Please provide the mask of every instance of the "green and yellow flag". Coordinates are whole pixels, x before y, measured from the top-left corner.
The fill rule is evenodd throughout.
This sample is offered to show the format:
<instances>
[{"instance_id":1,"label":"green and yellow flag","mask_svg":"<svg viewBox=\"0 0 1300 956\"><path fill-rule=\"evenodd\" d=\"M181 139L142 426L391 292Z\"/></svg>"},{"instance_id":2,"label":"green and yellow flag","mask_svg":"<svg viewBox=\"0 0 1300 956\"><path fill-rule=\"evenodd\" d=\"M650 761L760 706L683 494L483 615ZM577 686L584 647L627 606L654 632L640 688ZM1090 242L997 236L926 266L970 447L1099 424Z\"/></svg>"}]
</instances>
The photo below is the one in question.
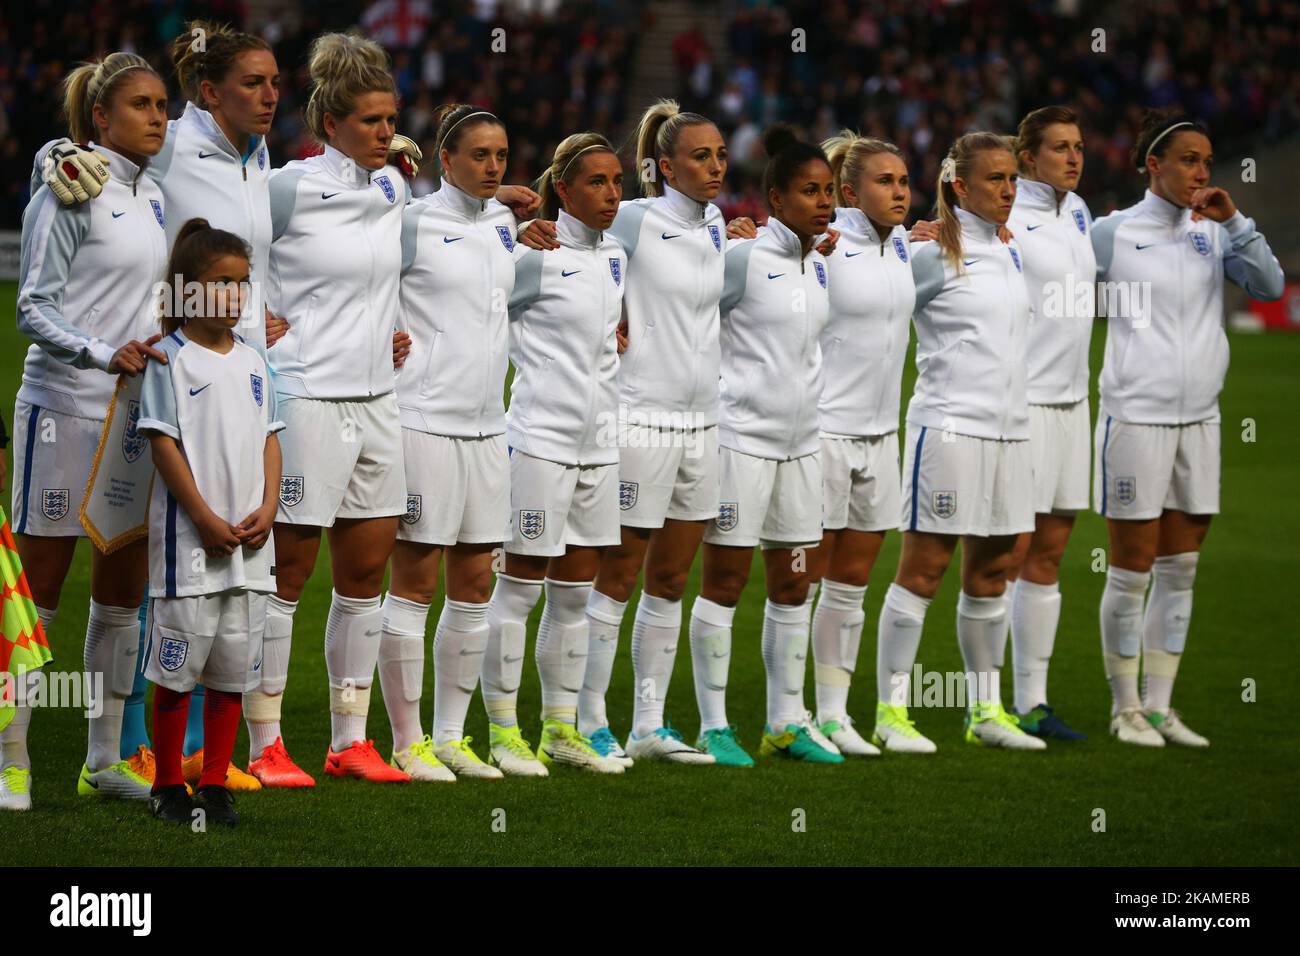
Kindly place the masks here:
<instances>
[{"instance_id":1,"label":"green and yellow flag","mask_svg":"<svg viewBox=\"0 0 1300 956\"><path fill-rule=\"evenodd\" d=\"M0 731L10 722L14 715L14 681L5 675L18 676L30 669L42 666L53 658L37 612L4 510L0 506Z\"/></svg>"}]
</instances>

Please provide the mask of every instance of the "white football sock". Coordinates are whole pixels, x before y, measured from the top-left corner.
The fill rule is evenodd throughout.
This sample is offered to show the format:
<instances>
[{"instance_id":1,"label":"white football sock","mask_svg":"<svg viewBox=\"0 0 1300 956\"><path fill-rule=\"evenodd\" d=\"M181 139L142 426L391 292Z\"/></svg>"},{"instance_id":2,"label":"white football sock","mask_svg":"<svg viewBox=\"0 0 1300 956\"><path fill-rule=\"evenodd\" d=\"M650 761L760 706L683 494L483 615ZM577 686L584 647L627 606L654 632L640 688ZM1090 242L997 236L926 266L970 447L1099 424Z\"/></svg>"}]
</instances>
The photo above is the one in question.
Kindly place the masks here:
<instances>
[{"instance_id":1,"label":"white football sock","mask_svg":"<svg viewBox=\"0 0 1300 956\"><path fill-rule=\"evenodd\" d=\"M991 597L973 597L963 590L959 596L957 612L957 634L966 670L968 709L977 703L1000 703L1000 670L1005 657L1006 630L1006 606L1002 595Z\"/></svg>"},{"instance_id":2,"label":"white football sock","mask_svg":"<svg viewBox=\"0 0 1300 956\"><path fill-rule=\"evenodd\" d=\"M528 617L542 595L544 583L498 574L487 615L489 634L483 662L482 683L484 703L490 723L503 727L511 727L517 724L516 701L522 675Z\"/></svg>"},{"instance_id":3,"label":"white football sock","mask_svg":"<svg viewBox=\"0 0 1300 956\"><path fill-rule=\"evenodd\" d=\"M788 724L801 722L806 712L803 695L809 639L810 608L807 604L783 605L767 600L765 604L762 637L762 649L766 678L766 706L767 724L779 735Z\"/></svg>"},{"instance_id":4,"label":"white football sock","mask_svg":"<svg viewBox=\"0 0 1300 956\"><path fill-rule=\"evenodd\" d=\"M22 769L31 770L31 763L27 745L27 736L33 714L32 700L39 691L41 680L41 668L30 668L20 675L3 675L12 680L10 686L15 694L14 713L10 722L0 733L0 769L16 766ZM5 683L0 680L0 689Z\"/></svg>"},{"instance_id":5,"label":"white football sock","mask_svg":"<svg viewBox=\"0 0 1300 956\"><path fill-rule=\"evenodd\" d=\"M436 629L434 649L435 665L434 743L439 745L451 741L461 740L464 736L464 724L474 691L478 684L488 640L488 603L459 602L448 599L445 603Z\"/></svg>"},{"instance_id":6,"label":"white football sock","mask_svg":"<svg viewBox=\"0 0 1300 956\"><path fill-rule=\"evenodd\" d=\"M1039 704L1048 704L1047 688L1048 670L1058 627L1061 605L1059 582L1037 584L1021 578L1015 583L1011 609L1011 626L1014 673L1014 698L1016 711L1023 715Z\"/></svg>"},{"instance_id":7,"label":"white football sock","mask_svg":"<svg viewBox=\"0 0 1300 956\"><path fill-rule=\"evenodd\" d=\"M91 599L83 661L90 680L89 710L100 714L89 718L87 764L90 771L99 771L119 762L122 717L126 700L132 691L139 652L139 630L138 607L124 608L103 605Z\"/></svg>"},{"instance_id":8,"label":"white football sock","mask_svg":"<svg viewBox=\"0 0 1300 956\"><path fill-rule=\"evenodd\" d=\"M877 688L878 702L894 706L909 706L911 698L911 673L915 664L926 613L932 599L922 597L896 583L891 583L882 605L878 626L877 647Z\"/></svg>"},{"instance_id":9,"label":"white football sock","mask_svg":"<svg viewBox=\"0 0 1300 956\"><path fill-rule=\"evenodd\" d=\"M664 726L664 707L673 669L681 625L681 602L653 596L643 592L636 611L632 633L632 652L634 672L633 734L642 737Z\"/></svg>"},{"instance_id":10,"label":"white football sock","mask_svg":"<svg viewBox=\"0 0 1300 956\"><path fill-rule=\"evenodd\" d=\"M283 695L286 687L292 637L293 619L298 603L284 600L272 593L267 599L266 619L263 642L262 682L259 688L243 694L243 707L250 740L250 759L255 760L282 735L281 724L281 710Z\"/></svg>"},{"instance_id":11,"label":"white football sock","mask_svg":"<svg viewBox=\"0 0 1300 956\"><path fill-rule=\"evenodd\" d=\"M588 631L586 609L593 582L571 582L548 579L544 580L545 604L539 625L535 650L535 661L538 669L542 694L542 719L576 724L577 707L587 663Z\"/></svg>"},{"instance_id":12,"label":"white football sock","mask_svg":"<svg viewBox=\"0 0 1300 956\"><path fill-rule=\"evenodd\" d=\"M605 700L612 674L623 617L628 602L619 602L593 587L589 598L586 613L588 619L589 639L587 664L578 704L578 730L585 736L589 736L597 730L609 725Z\"/></svg>"},{"instance_id":13,"label":"white football sock","mask_svg":"<svg viewBox=\"0 0 1300 956\"><path fill-rule=\"evenodd\" d=\"M692 608L689 630L695 691L701 718L700 732L729 727L726 712L726 691L731 650L732 624L736 608L718 604L700 596L696 598Z\"/></svg>"},{"instance_id":14,"label":"white football sock","mask_svg":"<svg viewBox=\"0 0 1300 956\"><path fill-rule=\"evenodd\" d=\"M812 645L815 664L815 686L818 725L833 720L842 721L845 715L852 674L855 668L865 616L862 604L868 587L845 584L823 578L820 598L812 618Z\"/></svg>"},{"instance_id":15,"label":"white football sock","mask_svg":"<svg viewBox=\"0 0 1300 956\"><path fill-rule=\"evenodd\" d=\"M1199 555L1198 551L1156 557L1153 568L1153 582L1143 624L1144 683L1143 706L1150 710L1166 714L1169 710L1173 687L1189 629L1193 598L1193 588Z\"/></svg>"},{"instance_id":16,"label":"white football sock","mask_svg":"<svg viewBox=\"0 0 1300 956\"><path fill-rule=\"evenodd\" d=\"M380 647L383 615L380 597L350 598L333 591L325 632L325 654L331 694L331 749L338 753L358 741L366 741L366 721L370 689L373 682Z\"/></svg>"},{"instance_id":17,"label":"white football sock","mask_svg":"<svg viewBox=\"0 0 1300 956\"><path fill-rule=\"evenodd\" d=\"M1112 714L1140 707L1137 683L1140 659L1143 604L1145 593L1151 576L1149 572L1132 571L1111 565L1108 570L1106 582L1100 604L1100 626L1105 670L1113 697Z\"/></svg>"},{"instance_id":18,"label":"white football sock","mask_svg":"<svg viewBox=\"0 0 1300 956\"><path fill-rule=\"evenodd\" d=\"M403 751L423 738L420 711L424 671L424 642L429 606L394 595L391 591L385 596L381 610L381 638L378 654L378 667L385 705L391 724L394 752Z\"/></svg>"}]
</instances>

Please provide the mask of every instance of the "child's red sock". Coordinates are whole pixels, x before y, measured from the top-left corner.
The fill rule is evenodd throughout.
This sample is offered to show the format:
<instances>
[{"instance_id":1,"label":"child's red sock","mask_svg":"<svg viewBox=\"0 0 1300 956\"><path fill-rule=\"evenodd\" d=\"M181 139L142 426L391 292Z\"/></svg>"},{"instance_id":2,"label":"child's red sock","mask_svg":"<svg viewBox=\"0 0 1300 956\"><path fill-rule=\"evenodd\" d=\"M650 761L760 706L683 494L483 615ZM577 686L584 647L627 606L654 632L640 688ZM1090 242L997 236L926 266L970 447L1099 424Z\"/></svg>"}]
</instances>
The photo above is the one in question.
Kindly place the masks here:
<instances>
[{"instance_id":1,"label":"child's red sock","mask_svg":"<svg viewBox=\"0 0 1300 956\"><path fill-rule=\"evenodd\" d=\"M152 729L156 766L156 773L153 788L155 792L164 787L183 784L182 765L182 752L188 713L189 692L176 692L160 685L155 685L152 714L153 725Z\"/></svg>"},{"instance_id":2,"label":"child's red sock","mask_svg":"<svg viewBox=\"0 0 1300 956\"><path fill-rule=\"evenodd\" d=\"M204 764L199 783L200 787L212 785L225 786L228 767L232 756L241 713L242 694L216 690L208 686L204 712Z\"/></svg>"}]
</instances>

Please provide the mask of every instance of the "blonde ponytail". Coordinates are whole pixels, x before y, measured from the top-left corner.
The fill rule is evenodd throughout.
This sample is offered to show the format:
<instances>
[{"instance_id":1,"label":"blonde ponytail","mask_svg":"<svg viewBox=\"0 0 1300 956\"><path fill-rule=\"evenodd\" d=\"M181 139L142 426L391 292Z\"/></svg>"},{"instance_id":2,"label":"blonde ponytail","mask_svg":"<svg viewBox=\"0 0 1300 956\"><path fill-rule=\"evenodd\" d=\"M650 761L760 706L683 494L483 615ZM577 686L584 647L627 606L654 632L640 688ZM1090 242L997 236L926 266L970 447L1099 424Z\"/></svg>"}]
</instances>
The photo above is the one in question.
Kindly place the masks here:
<instances>
[{"instance_id":1,"label":"blonde ponytail","mask_svg":"<svg viewBox=\"0 0 1300 956\"><path fill-rule=\"evenodd\" d=\"M92 111L97 103L107 105L113 90L128 71L143 69L158 75L144 58L134 53L114 52L98 62L82 63L72 70L64 80L64 114L67 120L71 139L84 144L94 138L96 133Z\"/></svg>"},{"instance_id":2,"label":"blonde ponytail","mask_svg":"<svg viewBox=\"0 0 1300 956\"><path fill-rule=\"evenodd\" d=\"M321 35L312 43L309 56L309 72L313 87L304 110L305 121L313 136L322 144L327 142L324 119L326 113L342 119L355 109L357 99L366 93L381 92L396 94L396 86L390 71L390 62L387 54L380 45L357 34L336 32Z\"/></svg>"},{"instance_id":3,"label":"blonde ponytail","mask_svg":"<svg viewBox=\"0 0 1300 956\"><path fill-rule=\"evenodd\" d=\"M559 182L573 183L580 173L583 165L582 157L592 152L616 152L606 137L594 132L583 132L569 135L557 146L552 163L541 175L535 185L535 189L542 197L541 209L538 215L544 219L552 220L556 218L562 205L555 185Z\"/></svg>"},{"instance_id":4,"label":"blonde ponytail","mask_svg":"<svg viewBox=\"0 0 1300 956\"><path fill-rule=\"evenodd\" d=\"M682 130L694 125L713 125L712 121L698 113L681 111L679 104L673 99L660 99L644 110L635 132L637 178L642 196L655 197L663 195L662 173L658 165L660 157L672 155Z\"/></svg>"}]
</instances>

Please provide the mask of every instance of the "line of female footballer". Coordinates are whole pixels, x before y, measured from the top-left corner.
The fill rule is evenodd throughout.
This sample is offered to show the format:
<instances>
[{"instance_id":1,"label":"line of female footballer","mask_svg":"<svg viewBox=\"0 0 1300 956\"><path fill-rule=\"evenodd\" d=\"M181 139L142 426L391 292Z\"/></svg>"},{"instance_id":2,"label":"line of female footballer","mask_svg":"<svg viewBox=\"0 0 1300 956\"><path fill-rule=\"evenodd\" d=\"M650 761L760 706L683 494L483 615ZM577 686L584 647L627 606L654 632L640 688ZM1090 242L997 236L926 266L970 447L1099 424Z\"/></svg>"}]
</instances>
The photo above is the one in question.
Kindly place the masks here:
<instances>
[{"instance_id":1,"label":"line of female footballer","mask_svg":"<svg viewBox=\"0 0 1300 956\"><path fill-rule=\"evenodd\" d=\"M1092 506L1107 519L1110 546L1099 620L1113 735L1130 746L1209 746L1170 703L1188 633L1198 555L1219 502L1221 390L1228 365L1222 299L1225 275L1259 300L1280 298L1284 277L1261 232L1210 179L1213 155L1207 127L1177 112L1148 112L1132 159L1147 188L1141 202L1095 221L1079 192L1085 159L1078 115L1063 105L1033 110L1012 135L970 131L951 144L940 165L935 218L908 227L910 173L897 146L847 130L817 145L778 125L765 134L767 225L725 220L713 202L726 183L728 148L716 124L665 99L646 109L626 150L595 131L566 136L533 186L507 185L508 128L490 109L449 103L435 114L438 191L412 196L421 150L395 131L399 100L386 53L356 34L323 34L311 46L305 121L323 152L273 169L264 139L277 111L279 66L267 41L217 24L194 22L171 47L185 112L169 122L166 82L142 57L124 51L75 68L65 80L67 135L39 152L23 226L18 326L31 341L13 417L12 523L40 620L49 632L82 527L77 514L115 394L130 406L120 454L152 462L147 536L91 559L91 601L83 661L92 697L79 795L141 800L163 821L237 823L232 792L315 785L281 728L296 610L326 537L332 595L323 632L331 717L324 774L392 784L629 771L640 760L750 768L758 757L817 763L937 750L908 710L926 613L961 543L957 621L967 745L1032 750L1082 738L1048 700L1048 675L1062 604L1058 575L1078 510ZM742 654L760 644L766 684L765 723L726 710L734 620L758 547L765 571L762 634L742 637ZM877 622L874 722L858 724L846 707L864 630L864 597L886 533L898 530L902 552ZM19 676L17 716L3 732L0 809L30 808L33 667ZM689 570L702 551L702 585L686 625L700 729L692 744L665 717ZM632 710L606 701L628 603L641 580L631 626ZM542 604L532 649L541 691L541 726L521 724L517 708L532 612ZM1109 317L1097 421L1090 421L1088 349L1095 315ZM366 728L376 670L393 739L385 760ZM422 709L430 611L442 576L444 602L432 629L433 718ZM464 724L476 688L488 715L489 739L474 744ZM901 381L910 328L916 332L916 383L904 411ZM251 740L246 770L232 762L241 713ZM1014 678L1006 708L1001 680L1009 635ZM154 684L151 741L143 719L145 682ZM811 642L816 710L803 696Z\"/></svg>"}]
</instances>

